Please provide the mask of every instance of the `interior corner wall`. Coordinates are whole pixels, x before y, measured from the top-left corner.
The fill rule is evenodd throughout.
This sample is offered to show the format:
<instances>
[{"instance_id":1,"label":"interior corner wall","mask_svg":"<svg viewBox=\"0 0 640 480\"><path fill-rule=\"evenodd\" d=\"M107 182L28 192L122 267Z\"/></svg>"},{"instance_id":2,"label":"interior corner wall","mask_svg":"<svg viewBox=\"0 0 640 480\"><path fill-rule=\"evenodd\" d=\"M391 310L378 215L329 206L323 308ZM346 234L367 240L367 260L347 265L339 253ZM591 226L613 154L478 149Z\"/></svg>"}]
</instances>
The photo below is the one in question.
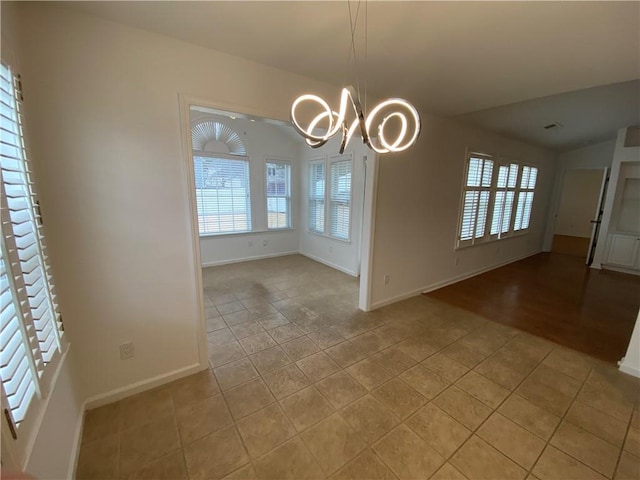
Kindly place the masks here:
<instances>
[{"instance_id":1,"label":"interior corner wall","mask_svg":"<svg viewBox=\"0 0 640 480\"><path fill-rule=\"evenodd\" d=\"M66 330L77 357L82 399L109 398L143 386L152 379L157 382L201 368L197 336L201 323L197 279L199 265L195 265L186 162L183 154L178 93L235 106L251 114L286 120L292 99L309 88L335 103L334 89L325 84L191 44L72 11L60 4L19 2L21 71L25 94L26 128L57 287ZM134 341L135 358L119 360L119 343Z\"/></svg>"},{"instance_id":2,"label":"interior corner wall","mask_svg":"<svg viewBox=\"0 0 640 480\"><path fill-rule=\"evenodd\" d=\"M456 121L423 114L422 130L417 145L401 154L380 155L379 167L372 276L372 303L375 308L412 295L437 288L541 251L546 221L546 214L555 174L555 153L498 135ZM455 246L467 149L489 153L510 160L536 166L539 170L529 231L523 235L456 250ZM384 281L384 275L389 275L388 285Z\"/></svg>"},{"instance_id":3,"label":"interior corner wall","mask_svg":"<svg viewBox=\"0 0 640 480\"><path fill-rule=\"evenodd\" d=\"M570 170L581 169L589 169L600 170L611 167L614 155L616 140L611 140L592 145L587 146L561 153L557 156L557 170L547 216L547 225L544 236L543 251L551 251L555 226L556 215L560 204L566 172Z\"/></svg>"},{"instance_id":4,"label":"interior corner wall","mask_svg":"<svg viewBox=\"0 0 640 480\"><path fill-rule=\"evenodd\" d=\"M250 171L251 213L253 231L248 233L200 236L201 263L203 267L296 253L299 251L299 207L300 191L298 179L300 166L299 155L301 141L294 139L293 135L297 135L290 126L278 126L260 121L252 121L237 117L233 119L192 111L192 119L208 116L224 123L239 134L247 151ZM265 164L268 159L283 160L291 164L291 229L275 230L267 230L266 191L266 177Z\"/></svg>"},{"instance_id":5,"label":"interior corner wall","mask_svg":"<svg viewBox=\"0 0 640 480\"><path fill-rule=\"evenodd\" d=\"M301 169L300 181L301 185L300 208L301 227L299 233L301 254L353 276L360 275L363 202L364 198L365 171L364 156L372 154L367 147L353 139L347 146L345 154L350 153L352 157L352 188L350 237L349 242L310 232L308 228L309 222L308 206L309 164L311 160L329 160L337 154L341 138L337 135L321 148L311 149L304 144L300 155L301 161ZM326 179L330 176L329 164L327 164ZM329 182L325 184L329 189Z\"/></svg>"}]
</instances>

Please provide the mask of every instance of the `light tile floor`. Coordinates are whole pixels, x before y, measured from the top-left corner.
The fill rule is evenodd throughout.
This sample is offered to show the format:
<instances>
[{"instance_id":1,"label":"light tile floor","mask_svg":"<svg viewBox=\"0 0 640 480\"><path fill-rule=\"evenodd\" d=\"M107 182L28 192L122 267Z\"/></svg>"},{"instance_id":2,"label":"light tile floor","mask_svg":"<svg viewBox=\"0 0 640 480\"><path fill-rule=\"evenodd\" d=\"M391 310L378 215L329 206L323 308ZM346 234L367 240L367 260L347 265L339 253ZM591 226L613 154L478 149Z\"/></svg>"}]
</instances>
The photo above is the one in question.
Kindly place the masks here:
<instances>
[{"instance_id":1,"label":"light tile floor","mask_svg":"<svg viewBox=\"0 0 640 480\"><path fill-rule=\"evenodd\" d=\"M640 478L640 437L639 382L610 365L426 297L416 297L367 314L356 309L357 280L302 257L293 256L204 269L210 370L87 412L76 478L212 479L216 478L305 479L566 479Z\"/></svg>"}]
</instances>

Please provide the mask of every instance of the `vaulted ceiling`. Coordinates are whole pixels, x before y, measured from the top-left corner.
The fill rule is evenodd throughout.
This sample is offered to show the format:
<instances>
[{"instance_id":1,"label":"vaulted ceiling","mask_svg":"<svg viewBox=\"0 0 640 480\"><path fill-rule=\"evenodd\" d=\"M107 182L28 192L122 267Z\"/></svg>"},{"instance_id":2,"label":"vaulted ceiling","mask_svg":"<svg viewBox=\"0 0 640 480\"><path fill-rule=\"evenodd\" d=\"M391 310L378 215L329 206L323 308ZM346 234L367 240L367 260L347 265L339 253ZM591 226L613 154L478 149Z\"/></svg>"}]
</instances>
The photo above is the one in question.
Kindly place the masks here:
<instances>
[{"instance_id":1,"label":"vaulted ceiling","mask_svg":"<svg viewBox=\"0 0 640 480\"><path fill-rule=\"evenodd\" d=\"M388 1L288 2L237 1L223 2L64 2L66 7L179 39L341 86L346 79L354 81L354 64L346 68L351 37L349 7L354 21L357 15L356 43L360 80L366 78L368 90L375 96L403 96L424 111L455 117L518 138L560 150L612 138L619 127L640 123L640 2L414 2ZM542 126L556 121L563 125L553 133ZM367 39L365 71L365 32Z\"/></svg>"}]
</instances>

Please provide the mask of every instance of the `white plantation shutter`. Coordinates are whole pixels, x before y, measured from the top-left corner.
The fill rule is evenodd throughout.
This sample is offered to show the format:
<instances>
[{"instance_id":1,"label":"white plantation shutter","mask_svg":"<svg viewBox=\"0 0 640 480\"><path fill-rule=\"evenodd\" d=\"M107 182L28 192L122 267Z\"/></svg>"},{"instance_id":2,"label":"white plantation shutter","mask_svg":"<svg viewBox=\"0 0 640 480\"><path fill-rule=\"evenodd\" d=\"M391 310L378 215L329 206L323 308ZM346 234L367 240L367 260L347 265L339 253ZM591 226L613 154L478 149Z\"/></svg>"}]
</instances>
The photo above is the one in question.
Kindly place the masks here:
<instances>
[{"instance_id":1,"label":"white plantation shutter","mask_svg":"<svg viewBox=\"0 0 640 480\"><path fill-rule=\"evenodd\" d=\"M462 207L460 229L458 241L459 246L471 244L477 239L482 239L485 235L487 216L490 201L494 162L490 158L476 155L472 155L468 160L467 167L467 173L463 191Z\"/></svg>"},{"instance_id":2,"label":"white plantation shutter","mask_svg":"<svg viewBox=\"0 0 640 480\"><path fill-rule=\"evenodd\" d=\"M517 164L513 163L509 165L500 165L498 171L496 183L496 189L490 232L491 235L497 238L501 238L508 234L510 230L514 199L519 167Z\"/></svg>"},{"instance_id":3,"label":"white plantation shutter","mask_svg":"<svg viewBox=\"0 0 640 480\"><path fill-rule=\"evenodd\" d=\"M29 408L35 399L45 395L42 379L47 369L61 351L62 325L46 249L40 214L23 135L23 115L19 82L13 75L8 66L3 63L0 74L1 161L0 166L1 211L0 216L1 233L0 284L1 301L0 306L0 375L2 382L3 399L9 407L4 413L14 430L19 432L28 415Z\"/></svg>"},{"instance_id":4,"label":"white plantation shutter","mask_svg":"<svg viewBox=\"0 0 640 480\"><path fill-rule=\"evenodd\" d=\"M249 172L249 163L246 157L239 159L223 158L219 155L210 156L202 152L195 152L194 157L194 163L196 202L200 234L214 234L238 232L246 232L251 230L251 218Z\"/></svg>"},{"instance_id":5,"label":"white plantation shutter","mask_svg":"<svg viewBox=\"0 0 640 480\"><path fill-rule=\"evenodd\" d=\"M333 158L341 160L333 160L330 165L330 195L329 202L330 216L329 220L330 226L330 236L344 240L349 240L350 236L351 205L352 175L352 161L350 155L346 155Z\"/></svg>"},{"instance_id":6,"label":"white plantation shutter","mask_svg":"<svg viewBox=\"0 0 640 480\"><path fill-rule=\"evenodd\" d=\"M274 161L268 161L266 164L266 189L267 211L267 225L268 229L279 229L291 227L291 168L290 163Z\"/></svg>"},{"instance_id":7,"label":"white plantation shutter","mask_svg":"<svg viewBox=\"0 0 640 480\"><path fill-rule=\"evenodd\" d=\"M32 326L28 330L21 321L18 314L20 307L16 300L15 292L12 292L3 256L0 260L0 284L1 296L0 311L1 321L0 346L1 350L0 375L13 422L18 428L24 419L33 398L36 393L37 377L43 367L43 363L38 351L36 338Z\"/></svg>"},{"instance_id":8,"label":"white plantation shutter","mask_svg":"<svg viewBox=\"0 0 640 480\"><path fill-rule=\"evenodd\" d=\"M487 241L497 240L527 229L529 225L538 170L538 168L511 163L497 166L497 172L494 176L494 163L489 156L478 154L471 154L468 158L465 181L462 194L459 231L456 247L464 247Z\"/></svg>"},{"instance_id":9,"label":"white plantation shutter","mask_svg":"<svg viewBox=\"0 0 640 480\"><path fill-rule=\"evenodd\" d=\"M514 224L514 231L524 230L528 228L531 214L538 169L536 167L524 166L523 168L519 191Z\"/></svg>"},{"instance_id":10,"label":"white plantation shutter","mask_svg":"<svg viewBox=\"0 0 640 480\"><path fill-rule=\"evenodd\" d=\"M316 233L324 233L325 207L325 197L326 167L324 161L314 161L309 163L309 230Z\"/></svg>"}]
</instances>

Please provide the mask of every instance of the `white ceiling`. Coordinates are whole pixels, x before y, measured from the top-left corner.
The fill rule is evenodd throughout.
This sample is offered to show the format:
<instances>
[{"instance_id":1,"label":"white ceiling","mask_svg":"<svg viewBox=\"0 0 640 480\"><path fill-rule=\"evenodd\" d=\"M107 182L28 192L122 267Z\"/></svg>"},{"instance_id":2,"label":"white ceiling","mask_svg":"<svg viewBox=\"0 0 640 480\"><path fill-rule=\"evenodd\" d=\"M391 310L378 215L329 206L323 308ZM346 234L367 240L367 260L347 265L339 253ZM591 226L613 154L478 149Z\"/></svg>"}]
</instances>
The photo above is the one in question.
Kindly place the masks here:
<instances>
[{"instance_id":1,"label":"white ceiling","mask_svg":"<svg viewBox=\"0 0 640 480\"><path fill-rule=\"evenodd\" d=\"M461 119L560 150L613 137L616 129L639 121L638 83L628 83L640 77L640 2L433 2L369 1L368 6L368 48L367 79L369 91L380 96L402 96L422 110ZM348 2L256 2L244 1L216 2L117 2L65 2L66 6L128 25L159 33L341 86L344 81L350 39ZM360 8L357 44L359 54L364 52L364 2ZM564 127L551 135L541 127L554 121L564 123ZM351 1L354 14L358 3Z\"/></svg>"}]
</instances>

